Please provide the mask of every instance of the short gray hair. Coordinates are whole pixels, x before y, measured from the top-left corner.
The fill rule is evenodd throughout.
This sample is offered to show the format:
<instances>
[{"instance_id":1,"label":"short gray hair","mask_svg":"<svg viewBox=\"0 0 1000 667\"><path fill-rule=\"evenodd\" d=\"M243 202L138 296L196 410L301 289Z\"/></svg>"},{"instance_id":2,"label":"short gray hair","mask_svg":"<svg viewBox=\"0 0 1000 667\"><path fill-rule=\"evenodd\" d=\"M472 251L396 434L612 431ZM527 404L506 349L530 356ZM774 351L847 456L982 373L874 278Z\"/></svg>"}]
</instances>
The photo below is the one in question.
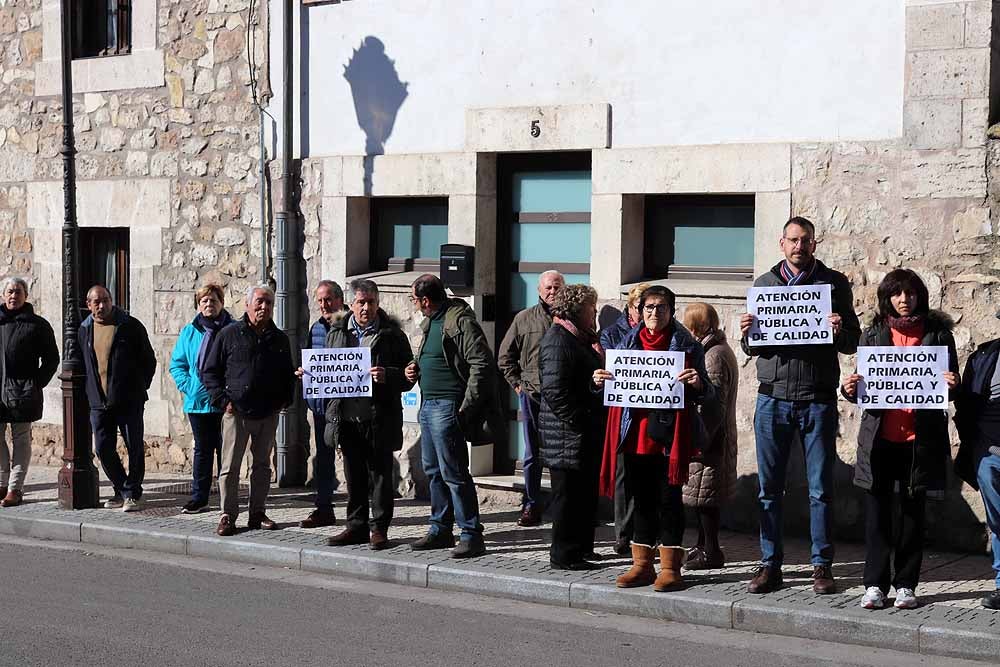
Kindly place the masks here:
<instances>
[{"instance_id":1,"label":"short gray hair","mask_svg":"<svg viewBox=\"0 0 1000 667\"><path fill-rule=\"evenodd\" d=\"M332 291L334 298L339 298L340 300L344 300L344 292L341 286L336 282L332 280L324 280L317 282L316 290L322 287L327 287Z\"/></svg>"},{"instance_id":2,"label":"short gray hair","mask_svg":"<svg viewBox=\"0 0 1000 667\"><path fill-rule=\"evenodd\" d=\"M374 296L377 301L379 298L379 289L377 285L374 281L367 279L355 279L350 282L348 286L352 303L358 293L364 293Z\"/></svg>"},{"instance_id":3,"label":"short gray hair","mask_svg":"<svg viewBox=\"0 0 1000 667\"><path fill-rule=\"evenodd\" d=\"M253 299L254 295L257 291L263 291L269 294L273 300L275 296L274 290L267 284L259 284L257 285L253 285L249 287L246 293L245 303L249 305Z\"/></svg>"},{"instance_id":4,"label":"short gray hair","mask_svg":"<svg viewBox=\"0 0 1000 667\"><path fill-rule=\"evenodd\" d=\"M541 285L543 279L548 275L558 276L563 282L565 285L565 277L559 271L550 269L545 271L539 275L538 284Z\"/></svg>"},{"instance_id":5,"label":"short gray hair","mask_svg":"<svg viewBox=\"0 0 1000 667\"><path fill-rule=\"evenodd\" d=\"M28 286L27 282L24 278L15 276L9 276L4 279L0 291L5 293L11 285L16 285L21 287L24 291L26 296L28 293Z\"/></svg>"}]
</instances>

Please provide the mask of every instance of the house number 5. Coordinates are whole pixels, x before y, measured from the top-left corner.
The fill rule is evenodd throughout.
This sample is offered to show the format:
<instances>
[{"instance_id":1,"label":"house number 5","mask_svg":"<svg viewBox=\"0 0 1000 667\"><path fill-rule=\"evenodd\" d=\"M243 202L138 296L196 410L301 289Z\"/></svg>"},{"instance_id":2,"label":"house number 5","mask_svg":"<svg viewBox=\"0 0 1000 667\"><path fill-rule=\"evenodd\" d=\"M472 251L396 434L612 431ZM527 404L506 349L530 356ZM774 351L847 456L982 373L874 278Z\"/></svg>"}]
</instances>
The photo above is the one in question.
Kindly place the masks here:
<instances>
[{"instance_id":1,"label":"house number 5","mask_svg":"<svg viewBox=\"0 0 1000 667\"><path fill-rule=\"evenodd\" d=\"M540 120L532 120L530 126L530 134L532 138L536 138L540 136L541 132L541 129L539 125Z\"/></svg>"}]
</instances>

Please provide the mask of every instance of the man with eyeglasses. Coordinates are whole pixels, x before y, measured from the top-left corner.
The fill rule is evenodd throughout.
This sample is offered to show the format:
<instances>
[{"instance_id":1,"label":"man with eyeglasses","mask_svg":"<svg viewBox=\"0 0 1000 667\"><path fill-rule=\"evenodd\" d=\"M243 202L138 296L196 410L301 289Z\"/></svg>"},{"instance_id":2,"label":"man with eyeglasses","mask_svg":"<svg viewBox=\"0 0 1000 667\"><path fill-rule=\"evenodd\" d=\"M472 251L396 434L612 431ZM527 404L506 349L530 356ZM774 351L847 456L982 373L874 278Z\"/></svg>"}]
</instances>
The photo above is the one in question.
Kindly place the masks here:
<instances>
[{"instance_id":1,"label":"man with eyeglasses","mask_svg":"<svg viewBox=\"0 0 1000 667\"><path fill-rule=\"evenodd\" d=\"M453 558L465 558L483 555L486 551L475 486L469 470L469 458L466 442L495 442L503 428L497 379L499 371L485 336L470 306L461 299L447 297L443 282L433 274L423 274L412 284L410 300L425 318L421 323L423 337L414 362L407 366L405 376L408 381L420 383L422 402L419 413L422 464L429 483L431 499L430 525L426 535L411 544L413 550L445 549L454 546L453 525L456 521L461 531L460 541L451 554ZM482 428L485 421L490 428Z\"/></svg>"},{"instance_id":2,"label":"man with eyeglasses","mask_svg":"<svg viewBox=\"0 0 1000 667\"><path fill-rule=\"evenodd\" d=\"M833 475L838 427L837 392L840 370L838 354L854 354L860 337L860 325L854 309L851 285L845 275L827 267L814 256L816 245L814 224L804 217L793 217L784 226L780 246L785 259L755 281L754 287L769 287L830 284L832 288L832 312L829 316L834 339L832 344L812 345L750 346L747 336L756 316L744 313L741 318L742 348L746 354L757 357L756 366L759 386L754 423L759 479L761 561L748 586L749 593L761 594L780 589L783 584L782 508L788 462L793 441L801 440L809 486L812 578L814 593L825 594L837 592L832 567L834 552L832 540Z\"/></svg>"}]
</instances>

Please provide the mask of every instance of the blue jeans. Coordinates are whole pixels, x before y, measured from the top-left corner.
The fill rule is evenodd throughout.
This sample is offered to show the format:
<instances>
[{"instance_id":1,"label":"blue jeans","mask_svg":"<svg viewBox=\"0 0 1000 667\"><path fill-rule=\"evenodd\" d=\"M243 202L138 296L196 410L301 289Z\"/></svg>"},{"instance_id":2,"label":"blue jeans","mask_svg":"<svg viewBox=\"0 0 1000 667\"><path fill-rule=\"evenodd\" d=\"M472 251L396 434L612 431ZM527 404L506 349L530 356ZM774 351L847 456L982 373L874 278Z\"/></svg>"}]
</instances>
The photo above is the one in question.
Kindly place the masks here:
<instances>
[{"instance_id":1,"label":"blue jeans","mask_svg":"<svg viewBox=\"0 0 1000 667\"><path fill-rule=\"evenodd\" d=\"M316 491L315 506L319 509L333 509L333 495L339 484L336 475L335 449L326 445L324 439L324 434L326 423L324 414L314 412L314 439L316 451L313 460L313 481Z\"/></svg>"},{"instance_id":2,"label":"blue jeans","mask_svg":"<svg viewBox=\"0 0 1000 667\"><path fill-rule=\"evenodd\" d=\"M423 399L419 412L419 422L421 429L421 462L429 484L431 500L430 534L451 533L454 523L458 523L462 539L480 538L483 530L479 517L478 500L474 483L469 471L469 462L467 446L458 421L458 406L455 401L442 399Z\"/></svg>"},{"instance_id":3,"label":"blue jeans","mask_svg":"<svg viewBox=\"0 0 1000 667\"><path fill-rule=\"evenodd\" d=\"M987 453L979 462L977 469L977 477L985 507L987 524L990 530L993 555L993 568L995 572L996 589L1000 589L1000 536L1000 483L1000 456Z\"/></svg>"},{"instance_id":4,"label":"blue jeans","mask_svg":"<svg viewBox=\"0 0 1000 667\"><path fill-rule=\"evenodd\" d=\"M123 411L112 409L91 409L90 416L94 438L96 454L108 479L112 483L115 495L137 500L141 499L145 468L143 408L130 411ZM117 437L119 430L124 440L129 461L129 469L127 474L117 450Z\"/></svg>"},{"instance_id":5,"label":"blue jeans","mask_svg":"<svg viewBox=\"0 0 1000 667\"><path fill-rule=\"evenodd\" d=\"M189 413L188 417L191 424L194 441L192 490L191 501L201 504L206 504L209 498L212 482L214 462L216 469L221 471L222 437L222 425L223 413Z\"/></svg>"},{"instance_id":6,"label":"blue jeans","mask_svg":"<svg viewBox=\"0 0 1000 667\"><path fill-rule=\"evenodd\" d=\"M541 495L541 483L543 467L540 448L541 444L538 428L538 419L541 405L524 392L518 395L520 409L523 416L522 427L525 446L524 450L523 469L525 488L523 506L527 509L540 505Z\"/></svg>"},{"instance_id":7,"label":"blue jeans","mask_svg":"<svg viewBox=\"0 0 1000 667\"><path fill-rule=\"evenodd\" d=\"M792 444L797 435L803 446L810 502L811 564L816 565L831 565L834 554L832 535L833 472L836 455L836 438L838 427L838 410L835 402L786 401L758 394L754 423L759 479L761 562L765 565L780 567L783 563L782 513L788 462Z\"/></svg>"}]
</instances>

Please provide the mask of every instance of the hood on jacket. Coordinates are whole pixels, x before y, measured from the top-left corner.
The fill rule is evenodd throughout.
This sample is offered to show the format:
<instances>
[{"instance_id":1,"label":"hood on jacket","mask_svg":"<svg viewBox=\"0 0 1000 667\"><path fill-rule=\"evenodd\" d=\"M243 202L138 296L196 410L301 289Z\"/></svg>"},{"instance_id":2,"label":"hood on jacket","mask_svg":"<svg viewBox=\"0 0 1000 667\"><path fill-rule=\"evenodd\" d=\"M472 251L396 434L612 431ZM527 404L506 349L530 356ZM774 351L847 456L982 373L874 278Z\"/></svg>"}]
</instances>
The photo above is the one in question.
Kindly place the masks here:
<instances>
[{"instance_id":1,"label":"hood on jacket","mask_svg":"<svg viewBox=\"0 0 1000 667\"><path fill-rule=\"evenodd\" d=\"M380 329L386 327L402 330L402 325L400 321L383 310L380 305L377 311L377 315ZM352 313L348 310L342 314L338 313L338 315L330 326L331 330L337 328L345 331L349 329L349 325Z\"/></svg>"},{"instance_id":2,"label":"hood on jacket","mask_svg":"<svg viewBox=\"0 0 1000 667\"><path fill-rule=\"evenodd\" d=\"M22 307L22 308L15 312L9 311L6 306L0 305L0 321L10 321L31 319L34 315L33 305L27 301Z\"/></svg>"}]
</instances>

